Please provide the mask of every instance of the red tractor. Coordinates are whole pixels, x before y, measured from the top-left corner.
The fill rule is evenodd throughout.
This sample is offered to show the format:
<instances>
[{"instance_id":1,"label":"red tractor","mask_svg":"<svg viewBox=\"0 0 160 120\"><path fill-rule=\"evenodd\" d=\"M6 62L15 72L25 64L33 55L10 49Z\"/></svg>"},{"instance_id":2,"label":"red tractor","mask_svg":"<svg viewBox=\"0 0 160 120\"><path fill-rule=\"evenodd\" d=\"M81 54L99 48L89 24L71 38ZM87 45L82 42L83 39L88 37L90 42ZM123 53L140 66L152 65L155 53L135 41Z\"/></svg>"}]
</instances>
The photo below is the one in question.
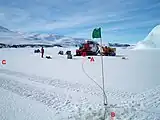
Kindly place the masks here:
<instances>
[{"instance_id":1,"label":"red tractor","mask_svg":"<svg viewBox=\"0 0 160 120\"><path fill-rule=\"evenodd\" d=\"M96 42L92 41L88 41L85 43L81 44L81 47L80 45L79 49L76 50L76 55L74 56L83 56L85 52L86 57L87 56L90 56L95 55L95 56L99 54L103 55L104 56L116 56L116 48L113 48L105 46L101 46ZM102 50L100 53L100 48L102 48Z\"/></svg>"},{"instance_id":2,"label":"red tractor","mask_svg":"<svg viewBox=\"0 0 160 120\"><path fill-rule=\"evenodd\" d=\"M79 49L76 50L76 56L82 56L85 52L86 56L97 55L99 52L99 46L98 48L99 44L93 41L88 41L85 43L81 44L81 47L80 45Z\"/></svg>"}]
</instances>

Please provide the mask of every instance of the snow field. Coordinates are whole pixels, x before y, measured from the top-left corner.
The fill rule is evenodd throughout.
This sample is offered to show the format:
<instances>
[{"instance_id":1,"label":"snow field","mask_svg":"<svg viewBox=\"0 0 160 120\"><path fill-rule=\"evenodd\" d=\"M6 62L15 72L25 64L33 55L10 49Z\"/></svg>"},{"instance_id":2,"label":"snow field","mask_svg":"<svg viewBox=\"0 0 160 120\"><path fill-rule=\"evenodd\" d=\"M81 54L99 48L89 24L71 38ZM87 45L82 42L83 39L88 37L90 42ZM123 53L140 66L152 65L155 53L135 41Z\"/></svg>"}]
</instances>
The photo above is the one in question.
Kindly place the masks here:
<instances>
[{"instance_id":1,"label":"snow field","mask_svg":"<svg viewBox=\"0 0 160 120\"><path fill-rule=\"evenodd\" d=\"M33 54L34 49L30 48L23 49L0 49L0 59L7 59L7 65L1 65L0 72L0 86L3 91L11 93L11 92L22 97L25 99L33 100L36 104L43 104L55 112L49 115L52 119L54 115L56 120L68 119L79 120L98 120L102 118L104 113L102 102L103 104L102 92L84 73L82 69L82 65L83 57L77 57L72 60L67 60L65 56L61 56L57 55L59 50L75 50L75 48L49 48L45 49L45 55L51 55L53 59L49 60L40 58L40 54ZM121 57L104 57L105 67L105 80L106 93L108 97L109 104L109 108L107 114L108 120L111 111L116 112L116 120L149 120L153 119L158 120L160 117L159 109L160 101L159 97L160 92L159 81L160 76L158 72L160 68L159 65L159 60L160 56L156 55L160 52L158 51L133 51L121 50L117 52L128 57L128 60L122 60ZM100 57L94 57L95 61L96 62L90 63L88 59L84 64L84 69L89 75L91 77L95 79L97 83L101 85ZM10 109L17 109L15 108L9 108L5 111L8 113ZM15 117L16 120L19 118L18 113ZM31 111L38 115L35 110ZM22 108L26 108L22 104ZM27 116L24 111L24 116ZM3 118L6 117L4 113ZM33 116L30 117L34 118Z\"/></svg>"}]
</instances>

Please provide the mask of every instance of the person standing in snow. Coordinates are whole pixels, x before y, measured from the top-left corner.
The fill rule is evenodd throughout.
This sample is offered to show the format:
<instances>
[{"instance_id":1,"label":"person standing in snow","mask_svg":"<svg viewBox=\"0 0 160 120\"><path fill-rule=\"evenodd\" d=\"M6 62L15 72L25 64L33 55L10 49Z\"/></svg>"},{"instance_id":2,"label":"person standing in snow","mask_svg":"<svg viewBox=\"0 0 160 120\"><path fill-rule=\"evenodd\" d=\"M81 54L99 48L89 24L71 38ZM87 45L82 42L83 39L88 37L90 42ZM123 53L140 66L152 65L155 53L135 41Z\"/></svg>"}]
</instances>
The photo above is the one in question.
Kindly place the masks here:
<instances>
[{"instance_id":1,"label":"person standing in snow","mask_svg":"<svg viewBox=\"0 0 160 120\"><path fill-rule=\"evenodd\" d=\"M44 52L44 48L42 46L41 51L41 56L43 59Z\"/></svg>"}]
</instances>

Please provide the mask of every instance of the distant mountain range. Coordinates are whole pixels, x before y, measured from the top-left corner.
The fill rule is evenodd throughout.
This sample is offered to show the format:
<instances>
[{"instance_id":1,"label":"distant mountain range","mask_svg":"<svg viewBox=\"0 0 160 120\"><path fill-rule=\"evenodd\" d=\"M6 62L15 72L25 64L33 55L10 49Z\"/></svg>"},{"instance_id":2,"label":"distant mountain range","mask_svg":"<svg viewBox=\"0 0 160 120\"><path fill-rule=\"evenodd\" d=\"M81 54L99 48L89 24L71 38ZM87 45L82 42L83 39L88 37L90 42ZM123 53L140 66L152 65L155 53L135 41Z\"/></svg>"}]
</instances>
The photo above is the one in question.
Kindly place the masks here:
<instances>
[{"instance_id":1,"label":"distant mountain range","mask_svg":"<svg viewBox=\"0 0 160 120\"><path fill-rule=\"evenodd\" d=\"M126 44L116 43L109 43L107 44L111 47L127 47L132 46L130 44Z\"/></svg>"},{"instance_id":2,"label":"distant mountain range","mask_svg":"<svg viewBox=\"0 0 160 120\"><path fill-rule=\"evenodd\" d=\"M86 40L83 38L74 38L61 35L51 34L45 34L29 33L24 33L12 31L4 27L0 26L0 43L10 45L10 46L13 45L19 45L30 44L34 44L38 45L36 44L51 45L56 45L54 44L61 46L73 46L78 45L84 42Z\"/></svg>"},{"instance_id":3,"label":"distant mountain range","mask_svg":"<svg viewBox=\"0 0 160 120\"><path fill-rule=\"evenodd\" d=\"M0 32L13 32L8 29L1 26L0 27Z\"/></svg>"},{"instance_id":4,"label":"distant mountain range","mask_svg":"<svg viewBox=\"0 0 160 120\"><path fill-rule=\"evenodd\" d=\"M85 41L87 39L81 38L74 38L61 35L51 34L47 34L29 33L24 33L13 31L10 30L4 27L0 26L0 47L24 47L29 46L33 47L38 46L42 46L42 45L47 47L60 46L62 47L75 46L79 45ZM116 47L127 47L131 45L127 44L111 43L110 43L109 42L109 46ZM89 38L88 40L90 40Z\"/></svg>"}]
</instances>

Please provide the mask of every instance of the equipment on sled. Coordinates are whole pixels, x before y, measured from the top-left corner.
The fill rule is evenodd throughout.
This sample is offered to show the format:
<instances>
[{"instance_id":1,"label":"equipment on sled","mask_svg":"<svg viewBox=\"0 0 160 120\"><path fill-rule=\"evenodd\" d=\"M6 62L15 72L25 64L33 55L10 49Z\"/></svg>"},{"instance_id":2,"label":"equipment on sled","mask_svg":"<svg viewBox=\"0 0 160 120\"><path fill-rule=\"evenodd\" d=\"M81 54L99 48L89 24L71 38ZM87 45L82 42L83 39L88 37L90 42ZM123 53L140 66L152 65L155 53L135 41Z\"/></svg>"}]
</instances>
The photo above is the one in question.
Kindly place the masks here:
<instances>
[{"instance_id":1,"label":"equipment on sled","mask_svg":"<svg viewBox=\"0 0 160 120\"><path fill-rule=\"evenodd\" d=\"M106 56L115 56L116 54L116 48L106 47L108 46L103 47L105 46L100 46L97 42L93 41L88 41L85 43L81 44L81 47L80 45L79 49L76 50L76 55L74 56L83 56L85 52L86 57L87 56L90 56L95 55L95 56L99 54ZM100 48L102 48L102 49L100 52Z\"/></svg>"},{"instance_id":2,"label":"equipment on sled","mask_svg":"<svg viewBox=\"0 0 160 120\"><path fill-rule=\"evenodd\" d=\"M101 54L105 56L116 56L116 48L106 47L108 46L103 47L102 45L102 50Z\"/></svg>"},{"instance_id":3,"label":"equipment on sled","mask_svg":"<svg viewBox=\"0 0 160 120\"><path fill-rule=\"evenodd\" d=\"M59 55L63 55L65 53L63 51L59 51L58 54Z\"/></svg>"},{"instance_id":4,"label":"equipment on sled","mask_svg":"<svg viewBox=\"0 0 160 120\"><path fill-rule=\"evenodd\" d=\"M52 59L52 57L48 55L45 57L48 59Z\"/></svg>"},{"instance_id":5,"label":"equipment on sled","mask_svg":"<svg viewBox=\"0 0 160 120\"><path fill-rule=\"evenodd\" d=\"M42 52L38 49L33 51L35 52L33 53L38 53Z\"/></svg>"},{"instance_id":6,"label":"equipment on sled","mask_svg":"<svg viewBox=\"0 0 160 120\"><path fill-rule=\"evenodd\" d=\"M72 59L72 55L71 51L67 51L66 53L67 57L67 59Z\"/></svg>"}]
</instances>

